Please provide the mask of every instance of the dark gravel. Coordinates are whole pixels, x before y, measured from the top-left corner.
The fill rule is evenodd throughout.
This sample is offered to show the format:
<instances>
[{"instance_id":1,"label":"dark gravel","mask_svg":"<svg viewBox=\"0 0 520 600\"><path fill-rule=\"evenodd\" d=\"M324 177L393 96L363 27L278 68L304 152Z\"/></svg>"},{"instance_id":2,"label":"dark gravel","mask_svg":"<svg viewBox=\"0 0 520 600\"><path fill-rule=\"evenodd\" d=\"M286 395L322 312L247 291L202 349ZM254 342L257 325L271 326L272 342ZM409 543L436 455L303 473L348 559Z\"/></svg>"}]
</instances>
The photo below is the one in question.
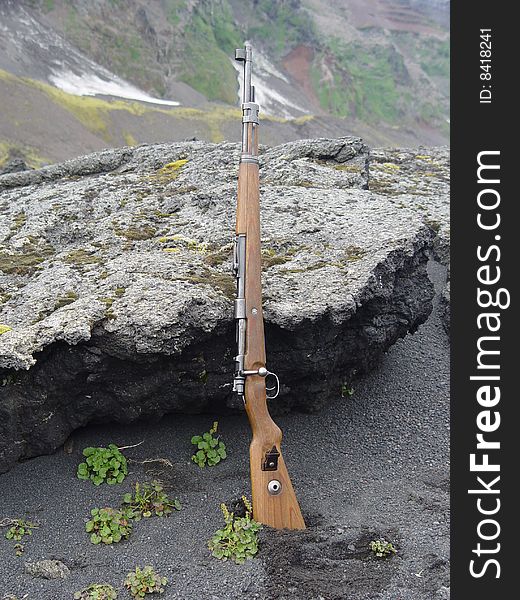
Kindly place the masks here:
<instances>
[{"instance_id":1,"label":"dark gravel","mask_svg":"<svg viewBox=\"0 0 520 600\"><path fill-rule=\"evenodd\" d=\"M312 600L442 600L449 597L449 346L436 303L432 317L412 336L400 341L385 355L378 369L354 384L353 396L339 399L320 414L298 414L277 418L285 433L284 454L309 527L305 532L262 531L262 548L257 558L240 567L211 558L205 542L222 523L219 504L248 492L248 447L250 432L245 416L220 417L220 429L229 451L228 459L213 469L201 470L190 461L190 436L210 428L214 415L172 416L153 424L93 426L74 432L72 454L62 451L31 460L0 476L0 518L15 517L38 521L40 526L26 542L24 555L16 558L12 542L0 535L0 598L9 593L28 600L68 600L78 590L93 582L110 582L120 590L119 598L131 598L121 586L125 575L137 565L151 564L170 581L162 598L189 600L233 600L242 598ZM115 506L136 481L159 477L182 503L183 510L167 518L153 518L137 523L129 540L110 547L92 546L83 527L92 506ZM131 474L122 485L97 487L74 476L84 446L114 443L120 446L135 444L143 440L144 444L124 451L133 462L166 457L174 467L158 463L130 463ZM24 563L43 559L60 559L72 572L66 580L40 580L24 572ZM389 560L375 559L367 549L370 540L381 537L393 542L399 553ZM429 272L439 289L444 279L443 268L432 263Z\"/></svg>"}]
</instances>

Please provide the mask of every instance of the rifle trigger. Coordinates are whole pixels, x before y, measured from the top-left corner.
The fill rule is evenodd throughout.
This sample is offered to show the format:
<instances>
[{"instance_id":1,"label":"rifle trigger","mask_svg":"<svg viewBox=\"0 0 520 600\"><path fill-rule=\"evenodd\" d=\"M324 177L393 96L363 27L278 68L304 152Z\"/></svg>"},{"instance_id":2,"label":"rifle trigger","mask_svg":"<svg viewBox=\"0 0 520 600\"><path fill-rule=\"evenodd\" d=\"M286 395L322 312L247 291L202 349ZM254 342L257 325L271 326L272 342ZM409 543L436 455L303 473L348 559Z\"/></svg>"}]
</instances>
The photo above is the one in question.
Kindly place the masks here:
<instances>
[{"instance_id":1,"label":"rifle trigger","mask_svg":"<svg viewBox=\"0 0 520 600\"><path fill-rule=\"evenodd\" d=\"M278 468L278 460L280 453L274 444L270 451L266 452L264 461L262 465L262 471L276 471Z\"/></svg>"}]
</instances>

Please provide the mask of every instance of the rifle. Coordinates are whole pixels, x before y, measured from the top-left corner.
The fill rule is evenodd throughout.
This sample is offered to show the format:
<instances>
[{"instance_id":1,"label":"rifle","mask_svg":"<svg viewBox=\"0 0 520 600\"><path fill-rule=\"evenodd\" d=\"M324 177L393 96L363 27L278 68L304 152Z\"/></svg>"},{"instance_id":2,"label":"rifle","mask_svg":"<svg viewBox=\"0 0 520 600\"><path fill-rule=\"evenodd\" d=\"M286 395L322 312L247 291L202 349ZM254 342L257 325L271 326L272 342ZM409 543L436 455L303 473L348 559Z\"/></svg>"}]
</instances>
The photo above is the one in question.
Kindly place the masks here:
<instances>
[{"instance_id":1,"label":"rifle","mask_svg":"<svg viewBox=\"0 0 520 600\"><path fill-rule=\"evenodd\" d=\"M235 59L243 63L242 150L239 168L236 225L233 268L237 283L235 306L236 334L238 351L235 361L235 370L233 390L244 403L252 431L252 440L250 446L250 466L252 490L253 514L256 521L275 528L304 529L305 525L280 449L282 433L269 414L266 400L275 398L279 391L279 381L277 376L266 369L265 341L262 308L258 144L258 105L254 101L254 88L251 84L252 58L252 47L246 42L245 48L236 50ZM275 386L266 388L266 377L274 378ZM267 397L267 391L274 393Z\"/></svg>"}]
</instances>

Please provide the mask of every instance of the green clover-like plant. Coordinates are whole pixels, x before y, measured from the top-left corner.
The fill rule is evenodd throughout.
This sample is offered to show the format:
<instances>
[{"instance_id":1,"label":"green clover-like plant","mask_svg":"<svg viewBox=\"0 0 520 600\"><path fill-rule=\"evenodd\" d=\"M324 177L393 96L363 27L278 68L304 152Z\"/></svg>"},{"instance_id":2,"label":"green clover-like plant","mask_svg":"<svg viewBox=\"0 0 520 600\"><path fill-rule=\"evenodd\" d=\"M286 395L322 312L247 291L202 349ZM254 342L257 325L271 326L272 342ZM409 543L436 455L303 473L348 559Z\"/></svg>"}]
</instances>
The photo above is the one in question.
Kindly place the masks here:
<instances>
[{"instance_id":1,"label":"green clover-like plant","mask_svg":"<svg viewBox=\"0 0 520 600\"><path fill-rule=\"evenodd\" d=\"M38 525L34 523L20 519L15 519L10 522L11 526L6 533L5 536L6 539L11 539L17 541L21 541L24 536L28 536L32 535L32 529L38 528Z\"/></svg>"},{"instance_id":2,"label":"green clover-like plant","mask_svg":"<svg viewBox=\"0 0 520 600\"><path fill-rule=\"evenodd\" d=\"M191 457L193 461L201 467L207 466L214 466L227 457L226 448L225 444L218 437L214 437L217 431L218 425L217 421L213 423L212 428L201 436L198 435L191 438L191 443L197 447L196 453Z\"/></svg>"},{"instance_id":3,"label":"green clover-like plant","mask_svg":"<svg viewBox=\"0 0 520 600\"><path fill-rule=\"evenodd\" d=\"M127 461L125 457L114 444L110 444L107 448L97 447L99 448L89 447L84 449L83 454L86 458L85 462L80 463L78 467L77 474L78 478L86 480L90 479L95 485L99 485L105 482L110 485L121 483L125 478L128 472Z\"/></svg>"},{"instance_id":4,"label":"green clover-like plant","mask_svg":"<svg viewBox=\"0 0 520 600\"><path fill-rule=\"evenodd\" d=\"M24 551L24 544L21 542L25 536L32 536L32 529L38 528L37 524L21 519L14 519L10 522L11 526L7 531L5 535L5 539L13 540L17 542L14 546L16 556L21 556Z\"/></svg>"},{"instance_id":5,"label":"green clover-like plant","mask_svg":"<svg viewBox=\"0 0 520 600\"><path fill-rule=\"evenodd\" d=\"M398 552L391 542L388 542L384 539L378 539L370 542L369 546L372 551L376 557L382 558L386 558Z\"/></svg>"},{"instance_id":6,"label":"green clover-like plant","mask_svg":"<svg viewBox=\"0 0 520 600\"><path fill-rule=\"evenodd\" d=\"M225 522L225 527L216 531L208 543L208 547L212 551L212 555L217 558L223 560L232 560L238 564L245 562L245 560L251 559L258 553L258 532L263 526L252 519L252 508L250 503L244 495L242 498L246 511L244 517L236 517L233 512L229 511L225 504L221 504L221 508Z\"/></svg>"},{"instance_id":7,"label":"green clover-like plant","mask_svg":"<svg viewBox=\"0 0 520 600\"><path fill-rule=\"evenodd\" d=\"M138 565L133 572L129 573L125 579L124 584L134 598L143 598L146 594L161 593L164 591L164 587L168 581L166 577L163 577L156 573L152 566L145 566L142 570Z\"/></svg>"},{"instance_id":8,"label":"green clover-like plant","mask_svg":"<svg viewBox=\"0 0 520 600\"><path fill-rule=\"evenodd\" d=\"M135 492L125 494L123 498L123 504L122 509L128 517L137 521L144 517L147 518L153 515L161 517L181 509L181 505L178 499L171 500L164 491L162 484L158 481L152 481L151 483L135 484Z\"/></svg>"},{"instance_id":9,"label":"green clover-like plant","mask_svg":"<svg viewBox=\"0 0 520 600\"><path fill-rule=\"evenodd\" d=\"M130 535L132 528L132 524L129 518L122 511L111 508L96 508L91 510L91 519L86 523L85 528L86 532L90 534L90 541L96 545L100 543L108 544L117 543L126 538Z\"/></svg>"},{"instance_id":10,"label":"green clover-like plant","mask_svg":"<svg viewBox=\"0 0 520 600\"><path fill-rule=\"evenodd\" d=\"M118 593L111 584L90 584L89 586L80 591L74 593L74 600L113 600L117 599Z\"/></svg>"}]
</instances>

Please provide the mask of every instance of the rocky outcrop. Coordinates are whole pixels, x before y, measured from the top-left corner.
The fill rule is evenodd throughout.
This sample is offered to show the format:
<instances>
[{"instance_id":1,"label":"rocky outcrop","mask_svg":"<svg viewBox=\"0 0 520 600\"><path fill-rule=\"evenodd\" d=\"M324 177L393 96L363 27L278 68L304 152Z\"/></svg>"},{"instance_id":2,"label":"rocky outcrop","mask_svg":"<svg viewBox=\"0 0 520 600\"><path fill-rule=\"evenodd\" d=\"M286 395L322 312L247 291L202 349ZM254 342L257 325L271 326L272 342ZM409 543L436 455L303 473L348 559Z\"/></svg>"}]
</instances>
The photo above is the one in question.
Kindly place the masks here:
<instances>
[{"instance_id":1,"label":"rocky outcrop","mask_svg":"<svg viewBox=\"0 0 520 600\"><path fill-rule=\"evenodd\" d=\"M450 194L449 149L444 146L434 148L404 149L376 149L371 152L370 177L370 189L382 195L399 208L407 208L417 213L431 230L433 235L433 257L447 268L447 284L440 294L441 318L448 336L450 329Z\"/></svg>"},{"instance_id":2,"label":"rocky outcrop","mask_svg":"<svg viewBox=\"0 0 520 600\"><path fill-rule=\"evenodd\" d=\"M193 142L169 145L156 145L102 152L59 165L0 177L0 240L0 332L0 433L0 467L6 468L18 459L52 451L76 428L93 421L119 420L124 422L176 412L224 411L230 397L234 344L231 261L239 146ZM406 172L401 173L402 191L393 198L368 189L368 148L357 138L293 142L261 151L262 252L264 260L264 309L269 367L277 372L283 385L274 410L316 410L340 393L354 376L370 368L390 345L410 331L414 331L430 314L433 291L425 269L435 232L413 205L413 193L405 187Z\"/></svg>"}]
</instances>

